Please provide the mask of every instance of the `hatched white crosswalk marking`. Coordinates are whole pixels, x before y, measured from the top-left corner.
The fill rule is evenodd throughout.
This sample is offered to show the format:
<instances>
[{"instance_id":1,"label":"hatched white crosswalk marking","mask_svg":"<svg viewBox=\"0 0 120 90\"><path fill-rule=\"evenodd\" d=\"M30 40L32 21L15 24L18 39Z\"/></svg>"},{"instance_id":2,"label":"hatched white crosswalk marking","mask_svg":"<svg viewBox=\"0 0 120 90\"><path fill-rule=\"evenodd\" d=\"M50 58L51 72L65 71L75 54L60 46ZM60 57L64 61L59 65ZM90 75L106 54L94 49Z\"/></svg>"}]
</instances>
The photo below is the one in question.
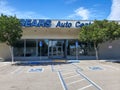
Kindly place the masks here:
<instances>
[{"instance_id":1,"label":"hatched white crosswalk marking","mask_svg":"<svg viewBox=\"0 0 120 90\"><path fill-rule=\"evenodd\" d=\"M90 85L83 87L77 90L83 90L92 86L93 86L91 83Z\"/></svg>"},{"instance_id":2,"label":"hatched white crosswalk marking","mask_svg":"<svg viewBox=\"0 0 120 90\"><path fill-rule=\"evenodd\" d=\"M74 83L80 82L85 80L86 79L82 79L72 82L71 82L66 85L70 85Z\"/></svg>"},{"instance_id":3,"label":"hatched white crosswalk marking","mask_svg":"<svg viewBox=\"0 0 120 90\"><path fill-rule=\"evenodd\" d=\"M62 86L64 86L64 90L82 90L91 88L91 87L95 89L102 90L102 88L100 87L86 76L81 72L84 70L75 64L68 64L64 65L54 65L56 66L52 65L52 71L55 72L53 71L58 72L62 75L61 76Z\"/></svg>"},{"instance_id":4,"label":"hatched white crosswalk marking","mask_svg":"<svg viewBox=\"0 0 120 90\"><path fill-rule=\"evenodd\" d=\"M79 74L71 76L65 78L63 79L68 79L74 77L79 76Z\"/></svg>"}]
</instances>

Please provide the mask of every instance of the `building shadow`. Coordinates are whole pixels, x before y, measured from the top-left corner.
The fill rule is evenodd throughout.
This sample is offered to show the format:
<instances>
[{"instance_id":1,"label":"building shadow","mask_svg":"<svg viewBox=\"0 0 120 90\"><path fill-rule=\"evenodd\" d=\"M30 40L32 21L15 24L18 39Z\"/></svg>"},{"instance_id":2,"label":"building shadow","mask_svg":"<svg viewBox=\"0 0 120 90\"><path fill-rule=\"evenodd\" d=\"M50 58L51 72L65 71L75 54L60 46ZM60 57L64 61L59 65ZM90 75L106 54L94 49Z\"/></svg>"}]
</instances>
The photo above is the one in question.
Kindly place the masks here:
<instances>
[{"instance_id":1,"label":"building shadow","mask_svg":"<svg viewBox=\"0 0 120 90\"><path fill-rule=\"evenodd\" d=\"M17 63L13 63L12 65L17 66L45 66L52 65L56 65L69 64L73 62L25 62L27 63L19 62L15 62Z\"/></svg>"}]
</instances>

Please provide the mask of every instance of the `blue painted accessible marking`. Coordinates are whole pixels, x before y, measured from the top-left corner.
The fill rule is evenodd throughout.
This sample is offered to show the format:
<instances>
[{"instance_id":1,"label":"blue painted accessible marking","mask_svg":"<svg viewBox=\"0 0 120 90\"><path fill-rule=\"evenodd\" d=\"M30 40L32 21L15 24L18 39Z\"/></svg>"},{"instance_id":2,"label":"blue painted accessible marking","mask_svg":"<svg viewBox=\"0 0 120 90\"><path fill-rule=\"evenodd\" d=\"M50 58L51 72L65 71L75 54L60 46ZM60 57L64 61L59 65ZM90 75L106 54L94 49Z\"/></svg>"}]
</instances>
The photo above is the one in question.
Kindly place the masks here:
<instances>
[{"instance_id":1,"label":"blue painted accessible marking","mask_svg":"<svg viewBox=\"0 0 120 90\"><path fill-rule=\"evenodd\" d=\"M42 68L33 68L28 71L29 72L43 72L44 69Z\"/></svg>"},{"instance_id":2,"label":"blue painted accessible marking","mask_svg":"<svg viewBox=\"0 0 120 90\"><path fill-rule=\"evenodd\" d=\"M39 43L40 48L41 47L42 47L43 44L41 40Z\"/></svg>"},{"instance_id":3,"label":"blue painted accessible marking","mask_svg":"<svg viewBox=\"0 0 120 90\"><path fill-rule=\"evenodd\" d=\"M81 61L79 60L68 60L67 62L75 63L79 63Z\"/></svg>"},{"instance_id":4,"label":"blue painted accessible marking","mask_svg":"<svg viewBox=\"0 0 120 90\"><path fill-rule=\"evenodd\" d=\"M103 70L103 68L98 66L90 66L89 69L94 70Z\"/></svg>"}]
</instances>

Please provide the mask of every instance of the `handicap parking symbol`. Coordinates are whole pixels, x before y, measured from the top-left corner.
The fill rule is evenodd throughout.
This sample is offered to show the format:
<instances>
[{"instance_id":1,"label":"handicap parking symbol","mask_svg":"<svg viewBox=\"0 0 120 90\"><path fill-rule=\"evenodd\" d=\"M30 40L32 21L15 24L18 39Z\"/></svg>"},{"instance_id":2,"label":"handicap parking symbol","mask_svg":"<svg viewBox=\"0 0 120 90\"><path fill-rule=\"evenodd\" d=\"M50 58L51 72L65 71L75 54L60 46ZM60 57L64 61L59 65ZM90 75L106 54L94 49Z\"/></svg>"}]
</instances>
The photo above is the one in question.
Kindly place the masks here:
<instances>
[{"instance_id":1,"label":"handicap parking symbol","mask_svg":"<svg viewBox=\"0 0 120 90\"><path fill-rule=\"evenodd\" d=\"M92 70L103 70L103 68L98 66L90 66L89 69Z\"/></svg>"},{"instance_id":2,"label":"handicap parking symbol","mask_svg":"<svg viewBox=\"0 0 120 90\"><path fill-rule=\"evenodd\" d=\"M43 72L44 69L42 68L32 68L28 71L31 72Z\"/></svg>"}]
</instances>

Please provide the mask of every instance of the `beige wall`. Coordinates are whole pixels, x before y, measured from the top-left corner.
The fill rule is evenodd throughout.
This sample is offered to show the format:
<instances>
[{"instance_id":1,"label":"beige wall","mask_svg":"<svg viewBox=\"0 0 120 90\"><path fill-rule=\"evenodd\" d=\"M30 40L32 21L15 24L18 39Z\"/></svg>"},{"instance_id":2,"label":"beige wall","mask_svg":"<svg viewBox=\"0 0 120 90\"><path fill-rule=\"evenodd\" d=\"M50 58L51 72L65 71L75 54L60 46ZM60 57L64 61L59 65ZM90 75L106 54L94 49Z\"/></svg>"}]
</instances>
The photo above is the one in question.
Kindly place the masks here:
<instances>
[{"instance_id":1,"label":"beige wall","mask_svg":"<svg viewBox=\"0 0 120 90\"><path fill-rule=\"evenodd\" d=\"M2 58L6 60L7 60L11 58L10 55L10 50L8 46L4 43L0 43L0 58Z\"/></svg>"},{"instance_id":2,"label":"beige wall","mask_svg":"<svg viewBox=\"0 0 120 90\"><path fill-rule=\"evenodd\" d=\"M21 38L26 39L77 39L78 37L79 29L71 28L37 28L33 27L29 28L30 27L26 28L23 28L23 37Z\"/></svg>"},{"instance_id":3,"label":"beige wall","mask_svg":"<svg viewBox=\"0 0 120 90\"><path fill-rule=\"evenodd\" d=\"M108 42L104 43L100 45L99 52L99 54L100 58L105 59L120 59L120 40L114 40L116 41Z\"/></svg>"}]
</instances>

